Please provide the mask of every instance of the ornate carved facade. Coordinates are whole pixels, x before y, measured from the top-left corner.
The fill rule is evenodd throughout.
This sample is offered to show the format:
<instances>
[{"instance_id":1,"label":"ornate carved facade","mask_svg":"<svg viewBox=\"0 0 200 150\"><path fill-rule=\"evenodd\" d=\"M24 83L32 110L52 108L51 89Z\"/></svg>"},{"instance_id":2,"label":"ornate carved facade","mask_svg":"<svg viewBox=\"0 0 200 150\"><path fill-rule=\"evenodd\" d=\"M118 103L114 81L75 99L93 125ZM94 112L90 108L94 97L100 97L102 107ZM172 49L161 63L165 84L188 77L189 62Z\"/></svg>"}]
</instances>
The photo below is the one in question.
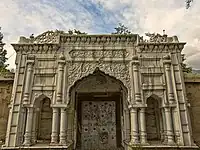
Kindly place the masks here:
<instances>
[{"instance_id":1,"label":"ornate carved facade","mask_svg":"<svg viewBox=\"0 0 200 150\"><path fill-rule=\"evenodd\" d=\"M193 141L190 119L188 109L189 104L186 97L185 86L181 66L182 60L181 53L185 43L178 42L177 37L169 38L162 38L162 36L156 36L156 41L152 36L150 41L144 41L138 34L124 35L72 35L59 31L48 31L36 37L27 38L21 37L18 44L12 44L17 53L16 62L17 67L10 106L8 123L5 146L1 147L5 149L14 148L36 148L41 149L46 148L85 149L131 149L138 145L148 148L157 145L161 147L187 147L194 148L196 147ZM44 128L47 124L49 128Z\"/></svg>"}]
</instances>

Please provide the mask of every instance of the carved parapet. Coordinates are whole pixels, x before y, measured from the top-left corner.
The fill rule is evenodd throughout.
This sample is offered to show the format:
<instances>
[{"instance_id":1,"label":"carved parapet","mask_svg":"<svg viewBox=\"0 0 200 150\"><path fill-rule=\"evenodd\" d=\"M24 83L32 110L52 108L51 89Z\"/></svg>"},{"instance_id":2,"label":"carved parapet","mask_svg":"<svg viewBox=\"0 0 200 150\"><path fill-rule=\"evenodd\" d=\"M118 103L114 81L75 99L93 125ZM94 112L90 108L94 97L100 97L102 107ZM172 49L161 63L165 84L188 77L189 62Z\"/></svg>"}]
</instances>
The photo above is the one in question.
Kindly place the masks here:
<instances>
[{"instance_id":1,"label":"carved parapet","mask_svg":"<svg viewBox=\"0 0 200 150\"><path fill-rule=\"evenodd\" d=\"M28 43L39 44L43 44L50 43L48 44L53 43L59 43L59 37L61 33L62 32L56 31L49 31L45 32L41 34L36 37L33 36L33 34L30 38L22 37L24 36L20 37L19 43L21 44Z\"/></svg>"},{"instance_id":2,"label":"carved parapet","mask_svg":"<svg viewBox=\"0 0 200 150\"><path fill-rule=\"evenodd\" d=\"M129 35L65 35L61 36L61 42L68 43L84 43L88 44L93 43L98 43L98 44L102 43L106 44L107 42L107 44L114 43L135 43L137 39L137 35L135 34L131 34Z\"/></svg>"},{"instance_id":3,"label":"carved parapet","mask_svg":"<svg viewBox=\"0 0 200 150\"><path fill-rule=\"evenodd\" d=\"M11 44L17 53L18 52L24 53L22 52L29 53L46 53L48 51L57 51L59 48L60 47L59 44Z\"/></svg>"},{"instance_id":4,"label":"carved parapet","mask_svg":"<svg viewBox=\"0 0 200 150\"><path fill-rule=\"evenodd\" d=\"M184 47L184 45L187 43L152 43L154 42L150 43L148 43L142 42L144 43L140 43L138 44L136 50L137 48L137 52L141 53L142 52L147 52L145 51L150 52L181 52Z\"/></svg>"}]
</instances>

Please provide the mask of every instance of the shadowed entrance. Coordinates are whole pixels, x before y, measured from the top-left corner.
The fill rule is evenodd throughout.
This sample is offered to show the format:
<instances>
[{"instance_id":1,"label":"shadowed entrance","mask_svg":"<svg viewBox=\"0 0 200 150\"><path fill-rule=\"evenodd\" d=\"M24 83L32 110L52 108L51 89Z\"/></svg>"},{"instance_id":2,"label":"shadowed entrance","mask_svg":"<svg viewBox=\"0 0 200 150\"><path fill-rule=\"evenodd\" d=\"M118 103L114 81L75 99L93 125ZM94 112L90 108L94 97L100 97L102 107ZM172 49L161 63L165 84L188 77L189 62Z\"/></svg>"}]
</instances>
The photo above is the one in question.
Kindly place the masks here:
<instances>
[{"instance_id":1,"label":"shadowed entrance","mask_svg":"<svg viewBox=\"0 0 200 150\"><path fill-rule=\"evenodd\" d=\"M127 139L126 135L129 133L126 133L127 129L123 128L126 131L122 131L123 120L125 103L123 99L126 95L126 91L120 81L110 76L105 74L99 70L96 70L95 72L82 80L76 85L74 93L75 103L74 103L77 114L76 116L77 120L75 123L77 127L76 130L76 149L86 150L87 149L93 150L100 149L98 150L109 149L116 149L123 148L123 138Z\"/></svg>"}]
</instances>

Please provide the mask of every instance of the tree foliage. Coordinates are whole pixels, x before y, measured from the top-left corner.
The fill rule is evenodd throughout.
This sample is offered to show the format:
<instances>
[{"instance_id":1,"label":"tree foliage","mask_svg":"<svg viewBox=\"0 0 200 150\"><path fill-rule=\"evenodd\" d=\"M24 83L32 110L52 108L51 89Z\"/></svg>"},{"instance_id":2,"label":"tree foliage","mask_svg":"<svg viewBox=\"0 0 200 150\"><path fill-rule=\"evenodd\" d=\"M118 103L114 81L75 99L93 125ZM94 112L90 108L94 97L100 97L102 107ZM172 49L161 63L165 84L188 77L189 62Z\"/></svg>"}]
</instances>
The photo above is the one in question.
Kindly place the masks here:
<instances>
[{"instance_id":1,"label":"tree foliage","mask_svg":"<svg viewBox=\"0 0 200 150\"><path fill-rule=\"evenodd\" d=\"M189 67L184 63L181 64L182 68L182 71L186 73L192 73L192 67Z\"/></svg>"},{"instance_id":2,"label":"tree foliage","mask_svg":"<svg viewBox=\"0 0 200 150\"><path fill-rule=\"evenodd\" d=\"M116 28L113 28L117 31L111 34L126 34L124 35L128 34L131 34L131 31L128 29L129 28L124 25L120 23L119 24Z\"/></svg>"},{"instance_id":3,"label":"tree foliage","mask_svg":"<svg viewBox=\"0 0 200 150\"><path fill-rule=\"evenodd\" d=\"M69 30L68 33L68 34L73 35L74 34L78 35L83 34L88 34L84 32L82 32L79 30L74 29L74 32L73 30Z\"/></svg>"},{"instance_id":4,"label":"tree foliage","mask_svg":"<svg viewBox=\"0 0 200 150\"><path fill-rule=\"evenodd\" d=\"M1 32L0 30L0 74L7 72L9 71L5 68L9 65L7 64L5 64L8 58L6 57L7 53L7 50L4 49L4 45L6 45L2 42L3 38L3 34ZM1 31L1 27L0 29Z\"/></svg>"},{"instance_id":5,"label":"tree foliage","mask_svg":"<svg viewBox=\"0 0 200 150\"><path fill-rule=\"evenodd\" d=\"M191 2L192 4L193 0L186 0L186 9L187 9L191 7Z\"/></svg>"}]
</instances>

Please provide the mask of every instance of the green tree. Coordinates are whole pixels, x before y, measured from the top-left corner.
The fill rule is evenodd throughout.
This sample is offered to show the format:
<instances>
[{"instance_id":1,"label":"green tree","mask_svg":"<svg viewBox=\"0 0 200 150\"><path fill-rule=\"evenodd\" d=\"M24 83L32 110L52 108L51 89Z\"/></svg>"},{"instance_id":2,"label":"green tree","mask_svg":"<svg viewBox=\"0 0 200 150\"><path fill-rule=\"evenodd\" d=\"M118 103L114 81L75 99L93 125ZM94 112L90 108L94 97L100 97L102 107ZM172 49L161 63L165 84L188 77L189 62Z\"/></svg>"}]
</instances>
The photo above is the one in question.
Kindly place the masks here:
<instances>
[{"instance_id":1,"label":"green tree","mask_svg":"<svg viewBox=\"0 0 200 150\"><path fill-rule=\"evenodd\" d=\"M128 29L129 28L124 25L120 23L119 24L116 28L113 28L117 31L111 34L131 34L131 31Z\"/></svg>"},{"instance_id":2,"label":"green tree","mask_svg":"<svg viewBox=\"0 0 200 150\"><path fill-rule=\"evenodd\" d=\"M8 51L4 49L4 45L6 45L2 42L3 38L3 34L1 32L1 27L0 30L0 74L7 72L9 71L5 68L9 65L7 64L5 64L8 58L6 56L7 52Z\"/></svg>"},{"instance_id":3,"label":"green tree","mask_svg":"<svg viewBox=\"0 0 200 150\"><path fill-rule=\"evenodd\" d=\"M191 7L191 2L192 4L193 0L186 0L186 9L187 9Z\"/></svg>"}]
</instances>

